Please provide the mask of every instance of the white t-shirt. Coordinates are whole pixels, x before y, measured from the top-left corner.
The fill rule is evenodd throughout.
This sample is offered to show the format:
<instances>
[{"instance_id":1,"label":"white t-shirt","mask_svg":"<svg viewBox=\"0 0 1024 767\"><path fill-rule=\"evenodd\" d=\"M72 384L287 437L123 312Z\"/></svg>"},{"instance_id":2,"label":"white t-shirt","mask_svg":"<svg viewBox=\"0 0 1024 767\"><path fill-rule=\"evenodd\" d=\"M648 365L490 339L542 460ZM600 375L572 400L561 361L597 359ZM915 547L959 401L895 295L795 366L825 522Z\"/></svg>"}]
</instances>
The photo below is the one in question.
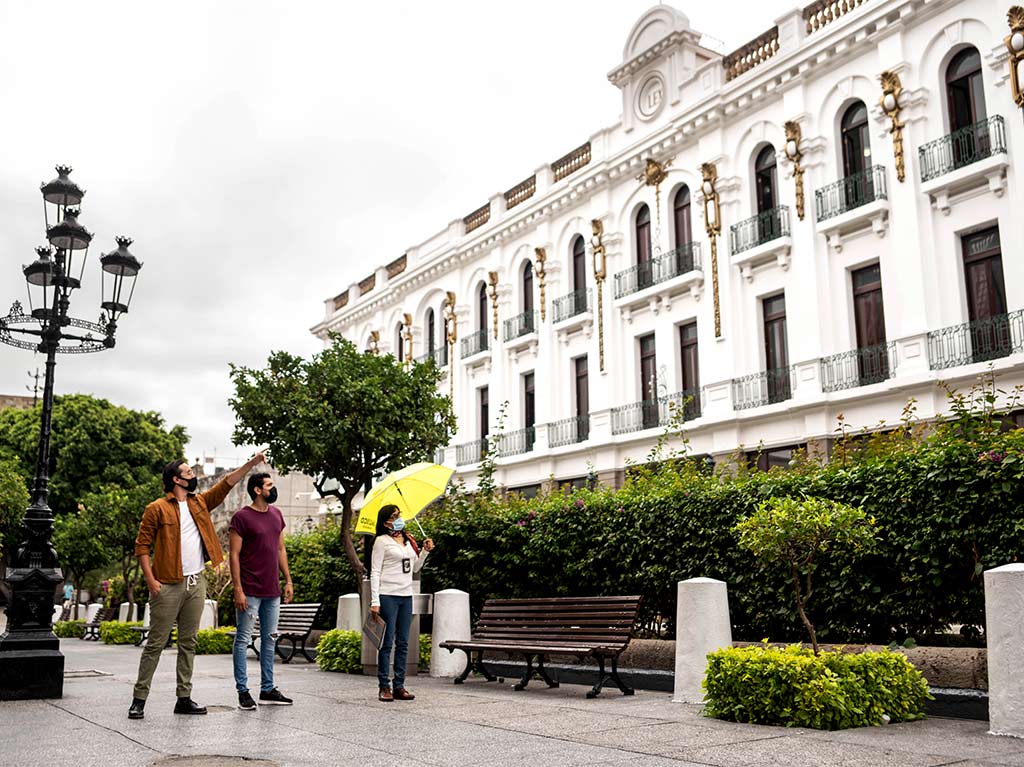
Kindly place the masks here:
<instances>
[{"instance_id":1,"label":"white t-shirt","mask_svg":"<svg viewBox=\"0 0 1024 767\"><path fill-rule=\"evenodd\" d=\"M179 508L181 540L181 552L183 577L196 574L202 572L204 568L202 539L190 512L186 501L179 501Z\"/></svg>"},{"instance_id":2,"label":"white t-shirt","mask_svg":"<svg viewBox=\"0 0 1024 767\"><path fill-rule=\"evenodd\" d=\"M418 557L414 552L412 546L407 543L400 543L389 535L381 535L375 539L372 556L370 580L371 590L371 606L380 606L380 594L399 596L409 596L413 594L413 573L420 571L427 556L426 550L421 548Z\"/></svg>"}]
</instances>

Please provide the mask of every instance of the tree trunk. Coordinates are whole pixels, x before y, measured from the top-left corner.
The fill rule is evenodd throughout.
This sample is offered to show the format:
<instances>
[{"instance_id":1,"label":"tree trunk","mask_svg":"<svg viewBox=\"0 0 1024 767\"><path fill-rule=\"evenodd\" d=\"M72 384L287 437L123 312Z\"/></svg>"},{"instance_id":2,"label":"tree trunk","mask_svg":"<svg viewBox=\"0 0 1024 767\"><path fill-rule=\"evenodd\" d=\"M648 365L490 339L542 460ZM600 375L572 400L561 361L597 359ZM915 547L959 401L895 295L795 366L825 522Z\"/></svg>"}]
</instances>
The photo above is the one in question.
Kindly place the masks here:
<instances>
[{"instance_id":1,"label":"tree trunk","mask_svg":"<svg viewBox=\"0 0 1024 767\"><path fill-rule=\"evenodd\" d=\"M352 539L352 527L351 523L352 519L353 511L351 503L352 494L346 490L342 498L343 510L341 528L342 541L347 558L358 578L361 578L365 573L365 568L360 561Z\"/></svg>"},{"instance_id":2,"label":"tree trunk","mask_svg":"<svg viewBox=\"0 0 1024 767\"><path fill-rule=\"evenodd\" d=\"M807 616L804 606L804 600L801 593L799 574L795 565L792 565L792 570L793 582L797 608L802 621L810 637L814 654L818 656L819 652L815 629L812 623Z\"/></svg>"},{"instance_id":3,"label":"tree trunk","mask_svg":"<svg viewBox=\"0 0 1024 767\"><path fill-rule=\"evenodd\" d=\"M123 560L122 571L122 576L124 580L126 591L126 600L129 606L126 619L128 621L134 620L134 611L135 607L134 600L134 584L130 574L130 566L128 563L132 560Z\"/></svg>"}]
</instances>

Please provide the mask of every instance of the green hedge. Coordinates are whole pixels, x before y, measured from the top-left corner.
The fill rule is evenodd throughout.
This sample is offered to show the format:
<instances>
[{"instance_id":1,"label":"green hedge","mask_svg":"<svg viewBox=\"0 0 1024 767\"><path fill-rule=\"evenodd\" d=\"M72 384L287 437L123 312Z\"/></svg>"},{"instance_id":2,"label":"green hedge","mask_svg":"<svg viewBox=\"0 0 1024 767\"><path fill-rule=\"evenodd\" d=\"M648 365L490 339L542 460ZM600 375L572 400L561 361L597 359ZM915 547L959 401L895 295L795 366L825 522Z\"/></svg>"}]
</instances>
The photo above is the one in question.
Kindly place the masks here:
<instances>
[{"instance_id":1,"label":"green hedge","mask_svg":"<svg viewBox=\"0 0 1024 767\"><path fill-rule=\"evenodd\" d=\"M832 730L922 719L924 702L930 698L926 680L903 655L889 651L856 653L826 652L819 655L798 646L782 647L760 646L724 649L708 654L709 665L704 683L706 716L744 723L796 726Z\"/></svg>"},{"instance_id":2,"label":"green hedge","mask_svg":"<svg viewBox=\"0 0 1024 767\"><path fill-rule=\"evenodd\" d=\"M286 535L286 544L296 603L321 603L334 606L341 595L357 591L357 580L345 554L341 539L340 526L332 519L326 524L306 533ZM320 623L314 628L333 628L336 618L336 610L328 609L323 612ZM363 536L356 536L357 542Z\"/></svg>"},{"instance_id":3,"label":"green hedge","mask_svg":"<svg viewBox=\"0 0 1024 767\"><path fill-rule=\"evenodd\" d=\"M105 621L100 624L100 637L103 643L115 645L133 644L138 640L139 632L132 631L130 627L139 627L143 625L141 621L122 622L118 621Z\"/></svg>"},{"instance_id":4,"label":"green hedge","mask_svg":"<svg viewBox=\"0 0 1024 767\"><path fill-rule=\"evenodd\" d=\"M60 638L79 638L83 637L84 633L85 620L72 620L68 621L59 621L53 624L53 630L55 635Z\"/></svg>"},{"instance_id":5,"label":"green hedge","mask_svg":"<svg viewBox=\"0 0 1024 767\"><path fill-rule=\"evenodd\" d=\"M232 650L234 639L234 627L224 627L213 629L202 629L198 631L197 638L196 653L201 655L210 654L230 654Z\"/></svg>"},{"instance_id":6,"label":"green hedge","mask_svg":"<svg viewBox=\"0 0 1024 767\"><path fill-rule=\"evenodd\" d=\"M317 646L316 661L321 670L348 673L358 673L362 672L361 657L361 632L334 629L324 633ZM422 633L419 637L418 658L418 668L424 671L429 669L431 650L431 636Z\"/></svg>"}]
</instances>

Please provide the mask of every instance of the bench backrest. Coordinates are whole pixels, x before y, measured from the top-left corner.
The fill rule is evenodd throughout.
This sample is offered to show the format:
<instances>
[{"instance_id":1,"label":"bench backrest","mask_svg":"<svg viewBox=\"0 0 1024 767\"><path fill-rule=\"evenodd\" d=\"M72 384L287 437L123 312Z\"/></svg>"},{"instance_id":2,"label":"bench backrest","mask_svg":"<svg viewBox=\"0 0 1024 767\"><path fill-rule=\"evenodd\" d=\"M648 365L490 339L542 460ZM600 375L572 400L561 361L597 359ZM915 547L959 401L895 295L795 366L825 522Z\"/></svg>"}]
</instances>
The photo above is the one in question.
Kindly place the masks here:
<instances>
[{"instance_id":1,"label":"bench backrest","mask_svg":"<svg viewBox=\"0 0 1024 767\"><path fill-rule=\"evenodd\" d=\"M312 628L321 608L320 603L303 603L301 604L280 604L278 623L278 634L307 634ZM259 627L258 616L254 626L254 631Z\"/></svg>"},{"instance_id":2,"label":"bench backrest","mask_svg":"<svg viewBox=\"0 0 1024 767\"><path fill-rule=\"evenodd\" d=\"M85 625L97 626L101 623L118 619L119 612L119 608L101 608L96 614L92 622Z\"/></svg>"},{"instance_id":3,"label":"bench backrest","mask_svg":"<svg viewBox=\"0 0 1024 767\"><path fill-rule=\"evenodd\" d=\"M571 597L524 599L493 599L485 602L473 635L474 640L505 642L536 642L544 644L574 646L597 646L622 649L628 644L637 618L641 598L637 596L615 596L611 597Z\"/></svg>"}]
</instances>

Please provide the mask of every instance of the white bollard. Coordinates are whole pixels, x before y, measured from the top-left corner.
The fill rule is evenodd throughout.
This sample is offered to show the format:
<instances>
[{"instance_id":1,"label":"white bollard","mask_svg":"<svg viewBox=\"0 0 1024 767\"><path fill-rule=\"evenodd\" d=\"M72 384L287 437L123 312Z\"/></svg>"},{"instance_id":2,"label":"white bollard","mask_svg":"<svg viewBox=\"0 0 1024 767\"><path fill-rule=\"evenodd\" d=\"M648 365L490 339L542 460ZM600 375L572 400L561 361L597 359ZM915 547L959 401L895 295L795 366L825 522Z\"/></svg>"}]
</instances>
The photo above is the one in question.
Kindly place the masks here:
<instances>
[{"instance_id":1,"label":"white bollard","mask_svg":"<svg viewBox=\"0 0 1024 767\"><path fill-rule=\"evenodd\" d=\"M339 597L337 607L337 622L336 627L341 630L356 631L361 631L362 622L361 615L360 595L357 593L349 593Z\"/></svg>"},{"instance_id":2,"label":"white bollard","mask_svg":"<svg viewBox=\"0 0 1024 767\"><path fill-rule=\"evenodd\" d=\"M985 606L989 695L989 730L990 734L1024 737L1024 626L1021 622L1021 609L1024 604L1024 563L1013 563L984 572Z\"/></svg>"},{"instance_id":3,"label":"white bollard","mask_svg":"<svg viewBox=\"0 0 1024 767\"><path fill-rule=\"evenodd\" d=\"M150 603L147 602L142 608L142 620L143 626L148 628L150 624Z\"/></svg>"},{"instance_id":4,"label":"white bollard","mask_svg":"<svg viewBox=\"0 0 1024 767\"><path fill-rule=\"evenodd\" d=\"M56 623L58 622L63 611L62 605L54 605L53 614L51 622Z\"/></svg>"},{"instance_id":5,"label":"white bollard","mask_svg":"<svg viewBox=\"0 0 1024 767\"><path fill-rule=\"evenodd\" d=\"M722 581L706 578L695 578L677 583L677 601L674 690L673 702L684 703L703 703L702 683L707 669L707 654L718 649L731 647L732 641L728 602L727 584Z\"/></svg>"},{"instance_id":6,"label":"white bollard","mask_svg":"<svg viewBox=\"0 0 1024 767\"><path fill-rule=\"evenodd\" d=\"M433 627L431 639L430 677L453 678L459 676L464 669L467 661L465 652L461 650L451 652L438 646L441 642L451 640L469 640L471 636L469 593L456 589L447 589L435 593L433 603Z\"/></svg>"},{"instance_id":7,"label":"white bollard","mask_svg":"<svg viewBox=\"0 0 1024 767\"><path fill-rule=\"evenodd\" d=\"M103 607L103 603L93 603L88 605L85 615L85 619L87 623L91 623L95 619L96 615Z\"/></svg>"},{"instance_id":8,"label":"white bollard","mask_svg":"<svg viewBox=\"0 0 1024 767\"><path fill-rule=\"evenodd\" d=\"M217 604L216 600L206 599L204 603L203 611L200 619L199 630L216 628L217 622Z\"/></svg>"},{"instance_id":9,"label":"white bollard","mask_svg":"<svg viewBox=\"0 0 1024 767\"><path fill-rule=\"evenodd\" d=\"M126 622L128 619L128 614L130 603L126 602L122 602L119 607L118 617L118 621L122 622Z\"/></svg>"}]
</instances>

